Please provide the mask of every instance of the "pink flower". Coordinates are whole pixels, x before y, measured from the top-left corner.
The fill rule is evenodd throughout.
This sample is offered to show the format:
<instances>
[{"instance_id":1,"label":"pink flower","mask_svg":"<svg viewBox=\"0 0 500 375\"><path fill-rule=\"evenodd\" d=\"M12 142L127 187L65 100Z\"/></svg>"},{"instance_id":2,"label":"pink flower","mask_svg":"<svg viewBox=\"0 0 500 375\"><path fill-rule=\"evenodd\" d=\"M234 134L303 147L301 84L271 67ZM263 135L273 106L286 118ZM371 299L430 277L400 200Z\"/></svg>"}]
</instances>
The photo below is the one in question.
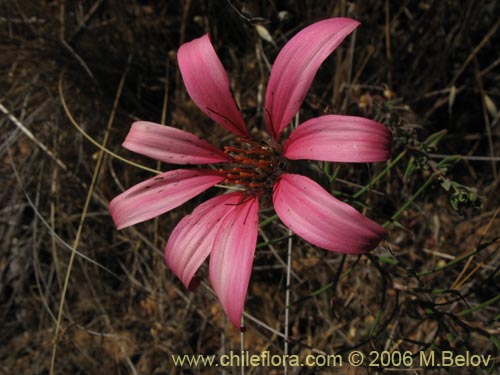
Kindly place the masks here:
<instances>
[{"instance_id":1,"label":"pink flower","mask_svg":"<svg viewBox=\"0 0 500 375\"><path fill-rule=\"evenodd\" d=\"M221 183L241 189L208 200L179 222L169 237L165 251L166 263L188 288L193 281L194 274L210 254L209 275L213 287L231 321L239 326L251 273L257 238L259 199L271 193L275 211L284 224L296 234L312 244L330 251L347 254L360 254L374 249L387 232L382 227L331 195L309 177L286 172L292 160L304 159L337 162L376 162L388 159L391 139L388 128L372 120L353 116L326 115L311 119L299 125L282 144L280 135L299 110L318 68L327 57L360 23L346 18L334 18L318 22L302 30L287 43L277 57L270 76L265 101L266 125L271 138L267 145L253 138L232 96L228 77L207 35L182 45L178 52L179 67L188 93L200 109L213 120L238 136L233 144L221 150L183 130L142 121L134 123L123 144L125 148L167 163L182 164L221 163L220 169L179 169L166 172L138 184L113 199L109 208L118 229L150 219L175 208L212 186Z\"/></svg>"}]
</instances>

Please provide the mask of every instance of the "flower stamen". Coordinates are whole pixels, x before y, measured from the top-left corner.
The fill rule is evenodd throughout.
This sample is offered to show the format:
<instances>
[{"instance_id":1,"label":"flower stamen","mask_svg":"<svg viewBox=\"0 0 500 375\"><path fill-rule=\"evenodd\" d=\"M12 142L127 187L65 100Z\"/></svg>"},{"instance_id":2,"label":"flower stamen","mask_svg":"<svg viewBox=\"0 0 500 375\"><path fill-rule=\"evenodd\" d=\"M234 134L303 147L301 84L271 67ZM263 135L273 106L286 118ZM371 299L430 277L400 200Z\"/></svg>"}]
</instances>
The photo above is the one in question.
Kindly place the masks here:
<instances>
[{"instance_id":1,"label":"flower stamen","mask_svg":"<svg viewBox=\"0 0 500 375\"><path fill-rule=\"evenodd\" d=\"M225 176L225 183L236 185L242 185L246 187L251 191L269 186L272 186L274 173L277 164L277 156L273 149L254 140L242 138L236 138L237 146L225 146L224 151L231 159L230 168L226 169L220 169L219 172Z\"/></svg>"}]
</instances>

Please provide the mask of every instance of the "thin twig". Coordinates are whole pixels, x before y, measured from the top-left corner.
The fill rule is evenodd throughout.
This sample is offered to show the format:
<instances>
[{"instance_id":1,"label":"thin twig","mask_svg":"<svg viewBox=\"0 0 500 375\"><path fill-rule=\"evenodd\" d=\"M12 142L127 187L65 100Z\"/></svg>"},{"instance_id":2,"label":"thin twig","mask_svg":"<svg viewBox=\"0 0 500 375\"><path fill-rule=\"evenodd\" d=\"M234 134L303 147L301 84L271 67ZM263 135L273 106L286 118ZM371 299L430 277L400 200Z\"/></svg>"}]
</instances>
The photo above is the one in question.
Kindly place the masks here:
<instances>
[{"instance_id":1,"label":"thin twig","mask_svg":"<svg viewBox=\"0 0 500 375\"><path fill-rule=\"evenodd\" d=\"M498 156L490 156L460 155L455 155L441 154L429 153L428 156L432 158L441 159L445 159L451 157L457 157L464 160L475 161L500 161L500 157Z\"/></svg>"},{"instance_id":2,"label":"thin twig","mask_svg":"<svg viewBox=\"0 0 500 375\"><path fill-rule=\"evenodd\" d=\"M457 72L452 79L448 85L449 87L453 86L467 67L473 60L474 58L479 52L487 43L496 32L500 25L500 16L496 22L490 30L484 37L481 41L473 50L469 55Z\"/></svg>"},{"instance_id":3,"label":"thin twig","mask_svg":"<svg viewBox=\"0 0 500 375\"><path fill-rule=\"evenodd\" d=\"M290 236L288 240L287 253L287 263L285 299L285 316L284 337L285 335L284 344L284 355L287 356L289 352L289 323L290 301L291 275L292 248L292 244L293 240L291 231L289 228L288 232ZM284 374L288 374L287 360L284 363Z\"/></svg>"},{"instance_id":4,"label":"thin twig","mask_svg":"<svg viewBox=\"0 0 500 375\"><path fill-rule=\"evenodd\" d=\"M245 349L244 341L245 337L244 320L244 315L243 313L241 317L240 328L240 353L243 354ZM245 367L242 362L241 365L241 375L245 375Z\"/></svg>"}]
</instances>

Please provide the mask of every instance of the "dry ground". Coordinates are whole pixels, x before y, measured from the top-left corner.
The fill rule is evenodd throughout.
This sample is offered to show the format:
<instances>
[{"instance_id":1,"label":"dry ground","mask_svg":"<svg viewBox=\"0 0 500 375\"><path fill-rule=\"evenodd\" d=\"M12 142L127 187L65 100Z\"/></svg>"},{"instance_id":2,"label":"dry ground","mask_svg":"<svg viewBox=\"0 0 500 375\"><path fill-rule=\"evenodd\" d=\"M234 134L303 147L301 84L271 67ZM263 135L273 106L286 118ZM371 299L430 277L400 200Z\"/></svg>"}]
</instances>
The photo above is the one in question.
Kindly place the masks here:
<instances>
[{"instance_id":1,"label":"dry ground","mask_svg":"<svg viewBox=\"0 0 500 375\"><path fill-rule=\"evenodd\" d=\"M363 366L338 368L289 367L288 374L338 373L485 374L498 372L499 332L499 247L500 75L499 43L500 3L488 0L248 1L185 0L141 1L42 1L0 0L0 168L2 181L0 227L0 374L162 374L221 373L221 368L174 366L171 354L222 354L240 350L240 333L227 322L207 280L196 292L187 291L165 266L162 257L164 244L175 223L203 200L217 192L215 188L163 217L117 232L106 208L110 198L153 173L128 164L109 152L151 168L171 169L119 147L134 119L162 122L194 132L219 146L228 135L197 110L185 92L176 63L176 50L183 43L208 31L231 78L234 91L250 127L264 126L260 98L268 77L266 61L273 62L279 48L302 27L327 17L347 16L361 20L362 26L324 63L299 114L303 120L327 112L365 115L389 126L394 136L393 157L387 165L316 165L319 179L330 176L332 192L388 227L390 235L371 255L346 258L320 250L294 237L292 243L288 352L304 358L309 353L347 354L355 348L368 355L370 351L410 351L418 359L419 352L444 351L490 355L495 358L487 367L468 368L420 366L416 361L404 371ZM288 233L276 219L262 226L246 308L247 315L243 347L253 352L284 353ZM284 368L247 367L246 374L284 373ZM255 25L266 27L276 45L261 39ZM263 210L261 219L272 218L273 211ZM227 374L240 373L240 368L225 368Z\"/></svg>"}]
</instances>

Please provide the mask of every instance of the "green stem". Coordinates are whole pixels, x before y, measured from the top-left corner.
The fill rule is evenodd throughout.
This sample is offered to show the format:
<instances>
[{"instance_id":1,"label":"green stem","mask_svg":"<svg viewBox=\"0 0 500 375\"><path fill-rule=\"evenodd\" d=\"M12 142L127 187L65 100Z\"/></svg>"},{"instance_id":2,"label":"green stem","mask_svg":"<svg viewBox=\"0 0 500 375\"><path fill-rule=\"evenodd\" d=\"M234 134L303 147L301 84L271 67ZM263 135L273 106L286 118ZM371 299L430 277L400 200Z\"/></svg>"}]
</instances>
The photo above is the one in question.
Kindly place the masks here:
<instances>
[{"instance_id":1,"label":"green stem","mask_svg":"<svg viewBox=\"0 0 500 375\"><path fill-rule=\"evenodd\" d=\"M444 265L431 270L425 271L418 273L417 274L418 277L422 277L441 271L445 269L453 266L465 260L466 260L472 256L477 254L481 251L485 249L495 242L497 240L492 240L485 243L481 244L478 248L454 259Z\"/></svg>"},{"instance_id":2,"label":"green stem","mask_svg":"<svg viewBox=\"0 0 500 375\"><path fill-rule=\"evenodd\" d=\"M432 174L427 180L410 198L403 206L401 206L399 210L391 216L390 220L386 221L382 226L385 228L386 227L398 218L415 200L419 195L423 193L428 186L433 182L435 177L436 177L436 174Z\"/></svg>"},{"instance_id":3,"label":"green stem","mask_svg":"<svg viewBox=\"0 0 500 375\"><path fill-rule=\"evenodd\" d=\"M477 306L460 312L458 315L461 316L467 315L476 311L478 311L485 307L495 303L500 300L500 295L498 295L488 300Z\"/></svg>"},{"instance_id":4,"label":"green stem","mask_svg":"<svg viewBox=\"0 0 500 375\"><path fill-rule=\"evenodd\" d=\"M355 199L359 197L365 193L381 179L390 170L406 155L407 151L407 149L405 149L393 160L389 163L388 163L384 169L365 186L360 190L353 195L354 200Z\"/></svg>"},{"instance_id":5,"label":"green stem","mask_svg":"<svg viewBox=\"0 0 500 375\"><path fill-rule=\"evenodd\" d=\"M265 219L259 223L259 228L262 228L266 226L276 220L279 217L275 214L269 217L270 218Z\"/></svg>"}]
</instances>

